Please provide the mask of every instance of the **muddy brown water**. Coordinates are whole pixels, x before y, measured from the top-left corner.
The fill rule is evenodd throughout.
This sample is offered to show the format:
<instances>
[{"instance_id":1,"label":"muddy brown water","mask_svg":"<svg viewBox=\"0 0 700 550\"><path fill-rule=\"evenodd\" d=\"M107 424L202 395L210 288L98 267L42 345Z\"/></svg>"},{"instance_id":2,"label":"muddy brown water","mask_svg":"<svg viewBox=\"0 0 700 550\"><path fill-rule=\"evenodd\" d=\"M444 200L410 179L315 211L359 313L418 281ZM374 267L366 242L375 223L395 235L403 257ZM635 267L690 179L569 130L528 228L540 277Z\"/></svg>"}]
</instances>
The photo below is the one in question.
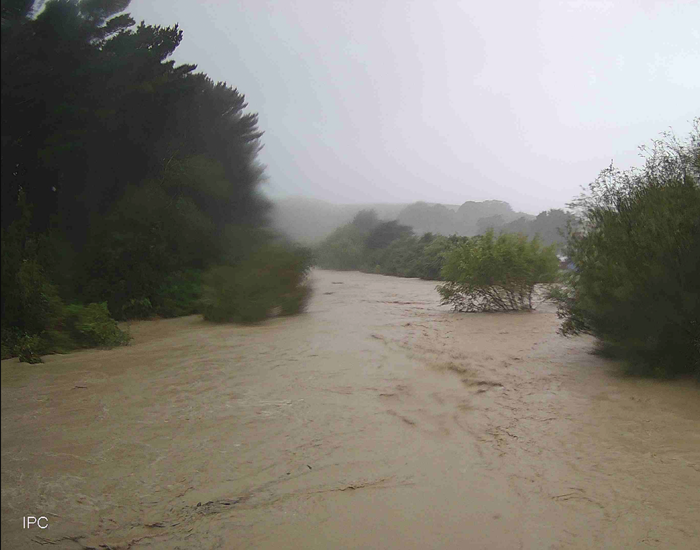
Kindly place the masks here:
<instances>
[{"instance_id":1,"label":"muddy brown water","mask_svg":"<svg viewBox=\"0 0 700 550\"><path fill-rule=\"evenodd\" d=\"M10 359L2 363L2 548L160 548L171 549L266 548L332 549L341 548L430 549L700 548L700 388L692 381L665 383L621 377L618 365L590 354L592 339L564 339L555 333L559 321L547 305L530 314L455 314L440 305L432 282L347 272L314 271L315 294L307 314L250 327L209 325L198 317L132 323L133 344L124 348L47 357L43 365L29 366ZM49 528L22 528L23 516L46 516Z\"/></svg>"}]
</instances>

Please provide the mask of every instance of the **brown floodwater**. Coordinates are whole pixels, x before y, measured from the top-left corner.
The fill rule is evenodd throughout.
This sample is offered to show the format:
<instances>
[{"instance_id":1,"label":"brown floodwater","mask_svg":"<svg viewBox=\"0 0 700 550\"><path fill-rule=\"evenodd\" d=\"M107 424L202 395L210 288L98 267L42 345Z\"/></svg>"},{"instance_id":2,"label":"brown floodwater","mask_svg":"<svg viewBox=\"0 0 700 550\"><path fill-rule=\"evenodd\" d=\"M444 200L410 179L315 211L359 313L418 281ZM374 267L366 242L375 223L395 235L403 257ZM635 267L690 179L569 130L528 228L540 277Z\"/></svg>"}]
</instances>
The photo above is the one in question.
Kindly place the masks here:
<instances>
[{"instance_id":1,"label":"brown floodwater","mask_svg":"<svg viewBox=\"0 0 700 550\"><path fill-rule=\"evenodd\" d=\"M456 314L440 304L432 282L349 272L314 271L315 293L307 313L293 318L277 318L255 327L212 325L197 317L131 323L131 346L46 357L43 365L20 364L15 360L2 361L2 548L153 548L178 549L259 548L490 549L697 548L700 540L700 387L693 381L658 382L623 377L618 364L590 354L594 342L588 338L565 339L556 334L558 319L547 304L530 314ZM23 516L45 516L48 529L23 528Z\"/></svg>"}]
</instances>

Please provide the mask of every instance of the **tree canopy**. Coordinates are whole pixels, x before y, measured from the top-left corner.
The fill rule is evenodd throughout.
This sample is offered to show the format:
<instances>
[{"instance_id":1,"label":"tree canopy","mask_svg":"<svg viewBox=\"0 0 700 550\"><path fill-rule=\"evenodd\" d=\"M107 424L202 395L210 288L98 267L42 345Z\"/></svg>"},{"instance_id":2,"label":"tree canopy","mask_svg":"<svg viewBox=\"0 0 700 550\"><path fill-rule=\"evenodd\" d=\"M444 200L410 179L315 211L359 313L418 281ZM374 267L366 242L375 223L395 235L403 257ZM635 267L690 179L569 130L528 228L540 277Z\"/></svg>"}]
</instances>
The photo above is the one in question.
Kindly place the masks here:
<instances>
[{"instance_id":1,"label":"tree canopy","mask_svg":"<svg viewBox=\"0 0 700 550\"><path fill-rule=\"evenodd\" d=\"M108 303L111 314L120 316L137 302L162 306L177 273L182 282L196 280L185 272L242 261L271 236L263 230L270 205L257 191L264 172L256 157L261 147L257 114L248 112L244 95L224 82L214 82L193 65L178 65L170 58L184 36L178 25L167 27L137 23L126 12L129 0L51 0L47 2L12 0L2 2L2 55L1 115L3 268L2 319L24 331L28 308L18 302L22 287L21 264L30 260L63 299Z\"/></svg>"}]
</instances>

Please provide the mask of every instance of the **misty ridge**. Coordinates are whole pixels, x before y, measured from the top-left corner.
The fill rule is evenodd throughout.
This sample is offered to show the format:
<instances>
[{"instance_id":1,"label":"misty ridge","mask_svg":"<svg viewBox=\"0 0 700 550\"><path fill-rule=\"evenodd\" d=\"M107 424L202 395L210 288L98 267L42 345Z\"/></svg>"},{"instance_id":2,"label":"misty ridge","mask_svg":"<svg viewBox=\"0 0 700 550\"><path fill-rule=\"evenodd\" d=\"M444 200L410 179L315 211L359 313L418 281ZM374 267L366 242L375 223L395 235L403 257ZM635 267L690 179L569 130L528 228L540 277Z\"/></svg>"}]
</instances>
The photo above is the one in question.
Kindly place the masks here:
<instances>
[{"instance_id":1,"label":"misty ridge","mask_svg":"<svg viewBox=\"0 0 700 550\"><path fill-rule=\"evenodd\" d=\"M272 226L300 243L307 245L317 245L338 228L350 222L361 211L373 210L382 221L396 221L402 225L410 227L415 235L420 236L427 233L446 236L454 235L468 237L482 234L492 228L498 233L519 233L531 238L538 235L545 245L556 244L559 249L564 242L564 234L567 224L574 216L561 209L554 209L535 215L514 211L509 203L499 200L467 201L460 205L428 203L421 201L409 204L393 204L381 203L336 205L325 201L298 197L275 200L270 214Z\"/></svg>"}]
</instances>

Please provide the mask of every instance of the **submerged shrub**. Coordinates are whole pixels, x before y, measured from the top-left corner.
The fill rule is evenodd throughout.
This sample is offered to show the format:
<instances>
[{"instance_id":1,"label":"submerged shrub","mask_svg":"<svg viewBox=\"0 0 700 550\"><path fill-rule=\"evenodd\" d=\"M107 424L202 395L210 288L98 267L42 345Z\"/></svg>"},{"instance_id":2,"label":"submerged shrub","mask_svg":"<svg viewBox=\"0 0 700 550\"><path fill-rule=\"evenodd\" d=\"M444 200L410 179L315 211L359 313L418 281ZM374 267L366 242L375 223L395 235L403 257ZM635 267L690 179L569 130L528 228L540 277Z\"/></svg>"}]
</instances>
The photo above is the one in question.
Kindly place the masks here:
<instances>
[{"instance_id":1,"label":"submerged shrub","mask_svg":"<svg viewBox=\"0 0 700 550\"><path fill-rule=\"evenodd\" d=\"M452 249L442 270L442 275L446 283L436 287L442 298L442 304L451 304L455 310L467 312L531 310L534 286L539 283L551 283L556 280L559 262L553 246L542 248L538 237L529 241L524 235L502 234L496 238L492 229L484 235L466 239Z\"/></svg>"},{"instance_id":2,"label":"submerged shrub","mask_svg":"<svg viewBox=\"0 0 700 550\"><path fill-rule=\"evenodd\" d=\"M202 310L205 319L217 322L231 322L252 323L264 320L278 310L285 315L295 314L303 311L311 292L307 277L311 262L310 250L278 243L272 243L266 245L236 266L221 266L213 267L205 273L203 281Z\"/></svg>"},{"instance_id":3,"label":"submerged shrub","mask_svg":"<svg viewBox=\"0 0 700 550\"><path fill-rule=\"evenodd\" d=\"M271 314L275 302L273 288L269 276L261 270L254 269L250 265L234 266L219 266L212 268L205 274L202 307L203 314L205 319L216 322L232 322L251 323L263 320Z\"/></svg>"},{"instance_id":4,"label":"submerged shrub","mask_svg":"<svg viewBox=\"0 0 700 550\"><path fill-rule=\"evenodd\" d=\"M312 288L309 282L305 282L298 285L288 293L282 295L279 300L280 308L280 314L286 316L299 314L305 310L312 294Z\"/></svg>"},{"instance_id":5,"label":"submerged shrub","mask_svg":"<svg viewBox=\"0 0 700 550\"><path fill-rule=\"evenodd\" d=\"M15 345L14 353L18 358L20 362L24 362L32 364L42 363L41 355L43 351L43 345L41 337L36 335L23 334L17 341Z\"/></svg>"},{"instance_id":6,"label":"submerged shrub","mask_svg":"<svg viewBox=\"0 0 700 550\"><path fill-rule=\"evenodd\" d=\"M92 303L86 306L80 305L71 305L66 308L67 313L65 322L66 328L78 346L83 347L112 347L127 344L131 338L128 333L121 330L115 320L110 317L107 302L101 303Z\"/></svg>"},{"instance_id":7,"label":"submerged shrub","mask_svg":"<svg viewBox=\"0 0 700 550\"><path fill-rule=\"evenodd\" d=\"M45 346L40 336L36 335L31 335L15 327L2 328L2 360L17 356L21 362L25 362L33 364L42 362L41 356L45 351Z\"/></svg>"}]
</instances>

